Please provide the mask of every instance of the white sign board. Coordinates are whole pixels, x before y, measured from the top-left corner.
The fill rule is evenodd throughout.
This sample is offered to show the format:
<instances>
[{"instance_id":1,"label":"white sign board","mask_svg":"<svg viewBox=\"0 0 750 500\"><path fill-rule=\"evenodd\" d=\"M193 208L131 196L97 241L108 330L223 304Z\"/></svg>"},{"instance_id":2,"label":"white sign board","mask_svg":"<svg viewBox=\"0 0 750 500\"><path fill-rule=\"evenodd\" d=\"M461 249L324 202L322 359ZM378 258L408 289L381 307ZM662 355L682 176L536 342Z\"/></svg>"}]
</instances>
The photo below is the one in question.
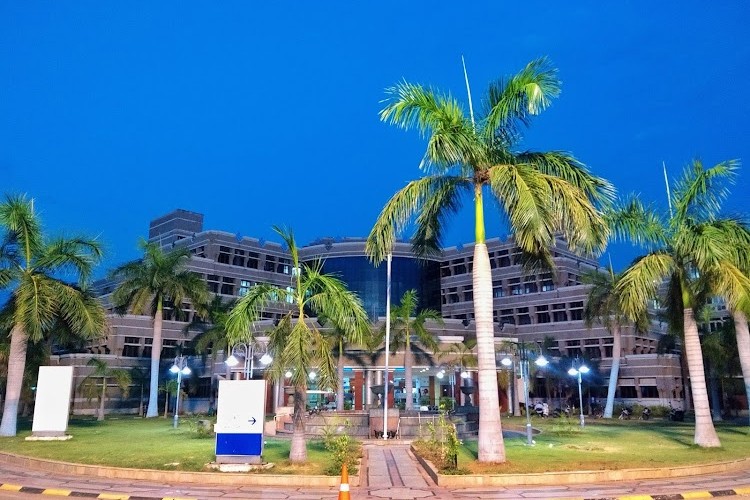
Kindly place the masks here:
<instances>
[{"instance_id":1,"label":"white sign board","mask_svg":"<svg viewBox=\"0 0 750 500\"><path fill-rule=\"evenodd\" d=\"M217 407L217 422L215 426L216 438L216 453L218 462L230 462L247 461L248 463L258 461L262 452L266 394L266 380L220 380Z\"/></svg>"},{"instance_id":2,"label":"white sign board","mask_svg":"<svg viewBox=\"0 0 750 500\"><path fill-rule=\"evenodd\" d=\"M68 424L69 410L73 378L73 366L40 366L36 392L32 433L36 436L61 436L66 433Z\"/></svg>"}]
</instances>

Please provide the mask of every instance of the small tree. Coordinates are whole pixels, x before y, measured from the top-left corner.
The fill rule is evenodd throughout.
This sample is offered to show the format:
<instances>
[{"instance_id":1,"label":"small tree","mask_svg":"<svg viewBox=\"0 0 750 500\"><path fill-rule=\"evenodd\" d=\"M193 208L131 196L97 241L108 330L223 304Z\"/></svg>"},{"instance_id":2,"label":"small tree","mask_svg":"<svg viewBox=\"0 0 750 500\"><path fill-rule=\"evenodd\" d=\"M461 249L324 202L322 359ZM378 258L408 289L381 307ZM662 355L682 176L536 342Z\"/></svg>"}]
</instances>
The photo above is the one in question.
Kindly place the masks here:
<instances>
[{"instance_id":1,"label":"small tree","mask_svg":"<svg viewBox=\"0 0 750 500\"><path fill-rule=\"evenodd\" d=\"M89 401L95 397L99 399L98 421L103 421L105 417L105 404L107 393L108 379L113 379L125 398L128 396L131 382L131 375L127 370L109 367L106 361L96 358L92 358L88 361L87 365L94 368L92 372L84 378L79 385L79 389L84 397L86 397Z\"/></svg>"}]
</instances>

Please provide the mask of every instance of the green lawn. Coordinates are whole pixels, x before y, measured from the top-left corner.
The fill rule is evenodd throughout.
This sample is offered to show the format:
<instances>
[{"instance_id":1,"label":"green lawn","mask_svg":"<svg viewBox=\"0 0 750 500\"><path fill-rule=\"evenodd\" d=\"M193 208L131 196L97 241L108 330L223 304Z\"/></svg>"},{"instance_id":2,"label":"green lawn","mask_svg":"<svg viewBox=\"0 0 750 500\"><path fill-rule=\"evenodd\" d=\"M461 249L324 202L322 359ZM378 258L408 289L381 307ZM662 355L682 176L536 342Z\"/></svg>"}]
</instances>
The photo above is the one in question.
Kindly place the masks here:
<instances>
[{"instance_id":1,"label":"green lawn","mask_svg":"<svg viewBox=\"0 0 750 500\"><path fill-rule=\"evenodd\" d=\"M0 438L0 450L23 455L72 462L133 468L142 468L168 470L203 471L206 465L214 460L215 442L213 438L198 438L189 421L181 419L179 429L172 429L172 419L163 418L143 419L135 417L109 417L103 423L92 419L74 418L70 421L69 432L74 438L67 441L25 441L24 437L31 435L29 422L21 422L18 436L11 438ZM322 474L329 461L330 454L325 450L322 441L316 440L308 443L308 465L293 465L288 463L289 440L268 437L265 442L263 460L277 464L267 473L284 474Z\"/></svg>"},{"instance_id":2,"label":"green lawn","mask_svg":"<svg viewBox=\"0 0 750 500\"><path fill-rule=\"evenodd\" d=\"M585 428L581 430L576 419L570 419L566 425L563 419L534 419L533 426L543 432L534 436L535 445L531 447L526 446L526 436L505 438L507 462L501 465L484 465L476 462L477 444L475 440L466 440L459 454L459 467L475 473L521 473L574 470L596 470L672 466L724 461L750 457L750 427L717 423L716 427L723 447L715 449L702 449L692 444L694 432L693 423L675 423L662 420L641 421L595 420L587 423ZM504 429L524 430L525 420L521 418L503 418Z\"/></svg>"}]
</instances>

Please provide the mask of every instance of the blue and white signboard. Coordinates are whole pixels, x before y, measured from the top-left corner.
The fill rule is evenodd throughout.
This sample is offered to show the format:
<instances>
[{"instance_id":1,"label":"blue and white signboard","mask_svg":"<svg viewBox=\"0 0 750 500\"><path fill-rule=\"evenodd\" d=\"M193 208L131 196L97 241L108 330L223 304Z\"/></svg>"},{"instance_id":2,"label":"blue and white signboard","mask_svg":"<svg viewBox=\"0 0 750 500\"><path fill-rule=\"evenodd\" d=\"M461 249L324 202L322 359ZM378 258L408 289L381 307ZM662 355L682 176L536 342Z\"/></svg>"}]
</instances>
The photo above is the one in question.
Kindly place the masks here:
<instances>
[{"instance_id":1,"label":"blue and white signboard","mask_svg":"<svg viewBox=\"0 0 750 500\"><path fill-rule=\"evenodd\" d=\"M220 380L219 385L217 415L217 422L215 426L216 440L215 450L217 463L260 463L263 447L263 434L266 394L266 382L262 380Z\"/></svg>"}]
</instances>

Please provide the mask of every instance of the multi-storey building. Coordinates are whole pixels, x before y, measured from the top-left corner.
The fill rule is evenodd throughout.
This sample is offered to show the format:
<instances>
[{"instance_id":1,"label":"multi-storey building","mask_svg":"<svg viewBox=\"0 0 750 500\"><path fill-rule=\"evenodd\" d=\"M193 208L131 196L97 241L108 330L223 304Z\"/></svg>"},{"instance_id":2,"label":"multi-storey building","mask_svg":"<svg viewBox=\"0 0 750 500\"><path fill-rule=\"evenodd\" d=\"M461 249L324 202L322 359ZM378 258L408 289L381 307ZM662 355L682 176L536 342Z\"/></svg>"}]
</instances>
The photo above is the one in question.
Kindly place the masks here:
<instances>
[{"instance_id":1,"label":"multi-storey building","mask_svg":"<svg viewBox=\"0 0 750 500\"><path fill-rule=\"evenodd\" d=\"M581 275L598 267L595 261L575 255L560 240L552 251L556 269L550 272L526 273L520 263L520 254L512 239L487 241L492 271L494 303L495 333L498 345L509 339L545 345L552 356L572 357L581 356L598 362L601 373L608 374L612 353L612 335L602 326L586 327L582 315L589 287L581 282ZM255 283L268 283L284 288L293 287L294 271L288 250L279 244L217 230L203 230L203 215L183 210L177 210L150 222L149 241L157 243L166 250L180 246L188 248L192 255L187 268L204 278L209 291L228 300L241 298ZM438 310L446 320L444 325L433 325L433 331L444 345L466 341L474 336L472 281L473 245L447 248L438 256L425 260L416 259L407 242L399 242L393 248L392 299L395 304L406 290L417 289L422 306ZM664 404L682 399L682 383L679 357L674 354L657 354L656 347L663 330L655 323L650 332L637 332L631 328L624 328L618 397L626 401L642 400L651 404ZM385 264L373 265L364 253L365 240L353 238L337 239L320 239L299 249L302 262L321 259L325 272L336 272L361 298L373 322L382 321L385 314L386 277ZM110 332L105 339L89 347L89 354L62 355L59 362L78 366L82 377L85 373L85 357L93 355L108 356L116 363L125 366L146 365L152 348L151 319L143 316L110 314ZM372 403L371 385L382 384L383 356L373 355L364 366L360 355L348 357L344 385L352 395L354 407L361 407ZM427 395L430 404L435 404L438 395L461 397L454 377L440 378L441 361L436 355L418 359L414 371L418 395ZM166 307L161 358L169 363L178 345L186 345L195 334L185 328L194 313L189 304L182 304L187 316L178 319L171 308ZM201 369L193 383L194 403L209 395L212 373L227 374L227 368L216 366L213 370ZM263 312L264 321L255 333L262 338L264 325L270 326L289 309L282 297ZM97 282L97 289L106 305L116 283ZM392 357L397 385L403 363L402 354L396 352ZM541 398L563 397L563 393L545 394L537 383L534 395ZM272 405L283 403L282 391L276 391ZM601 396L603 392L594 388L591 394ZM537 377L548 377L553 374L540 372ZM507 397L500 399L508 405Z\"/></svg>"}]
</instances>

